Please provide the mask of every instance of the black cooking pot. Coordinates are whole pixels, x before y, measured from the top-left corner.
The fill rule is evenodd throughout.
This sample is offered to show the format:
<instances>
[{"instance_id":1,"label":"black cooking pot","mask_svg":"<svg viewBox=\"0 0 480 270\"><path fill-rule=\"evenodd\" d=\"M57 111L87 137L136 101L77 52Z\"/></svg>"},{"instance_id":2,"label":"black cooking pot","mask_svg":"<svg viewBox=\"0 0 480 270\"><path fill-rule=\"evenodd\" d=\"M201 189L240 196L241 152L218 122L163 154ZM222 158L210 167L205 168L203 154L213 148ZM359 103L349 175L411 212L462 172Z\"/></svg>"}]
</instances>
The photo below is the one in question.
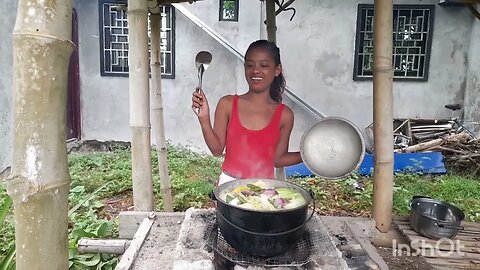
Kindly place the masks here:
<instances>
[{"instance_id":1,"label":"black cooking pot","mask_svg":"<svg viewBox=\"0 0 480 270\"><path fill-rule=\"evenodd\" d=\"M311 219L313 212L308 216L308 205L313 199L313 194L299 186L288 182L266 179L244 179L224 183L215 190L214 195L217 202L217 212L216 214L219 228L226 241L234 248L238 251L257 256L271 256L283 254L295 245L301 238L305 231L305 225ZM222 199L224 192L228 192L240 186L244 186L247 184L252 184L261 180L270 188L284 187L293 189L304 196L306 203L296 208L272 211L252 210L228 204Z\"/></svg>"},{"instance_id":2,"label":"black cooking pot","mask_svg":"<svg viewBox=\"0 0 480 270\"><path fill-rule=\"evenodd\" d=\"M460 227L460 223L465 217L464 213L460 209L453 205L426 197L418 196L414 196L410 203L410 207L409 222L411 227L419 234L432 239L449 238L454 237L462 227Z\"/></svg>"}]
</instances>

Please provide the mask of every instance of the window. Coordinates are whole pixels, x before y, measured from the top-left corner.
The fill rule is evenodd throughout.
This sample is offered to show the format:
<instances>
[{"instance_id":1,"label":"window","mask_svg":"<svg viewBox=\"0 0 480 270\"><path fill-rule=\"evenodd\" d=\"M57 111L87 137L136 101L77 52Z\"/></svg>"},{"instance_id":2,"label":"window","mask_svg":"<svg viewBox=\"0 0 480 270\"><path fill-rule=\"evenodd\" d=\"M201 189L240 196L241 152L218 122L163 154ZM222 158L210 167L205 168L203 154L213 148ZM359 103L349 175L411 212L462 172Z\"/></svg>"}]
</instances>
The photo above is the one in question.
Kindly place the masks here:
<instances>
[{"instance_id":1,"label":"window","mask_svg":"<svg viewBox=\"0 0 480 270\"><path fill-rule=\"evenodd\" d=\"M393 44L392 61L394 69L394 80L408 80L427 81L433 27L434 5L394 5L393 12ZM373 5L368 5L360 4L358 7L354 70L354 80L366 80L372 78L373 60L373 24L374 10Z\"/></svg>"},{"instance_id":2,"label":"window","mask_svg":"<svg viewBox=\"0 0 480 270\"><path fill-rule=\"evenodd\" d=\"M221 21L238 21L238 16L239 4L238 0L220 0L220 7L219 12L220 10L219 19Z\"/></svg>"},{"instance_id":3,"label":"window","mask_svg":"<svg viewBox=\"0 0 480 270\"><path fill-rule=\"evenodd\" d=\"M100 38L100 68L102 76L128 76L129 67L128 64L128 30L127 11L116 9L116 5L120 3L114 0L103 0L99 2ZM160 38L161 54L161 64L162 78L174 78L174 10L172 6L163 6L160 8L161 22ZM150 35L150 26L148 32Z\"/></svg>"}]
</instances>

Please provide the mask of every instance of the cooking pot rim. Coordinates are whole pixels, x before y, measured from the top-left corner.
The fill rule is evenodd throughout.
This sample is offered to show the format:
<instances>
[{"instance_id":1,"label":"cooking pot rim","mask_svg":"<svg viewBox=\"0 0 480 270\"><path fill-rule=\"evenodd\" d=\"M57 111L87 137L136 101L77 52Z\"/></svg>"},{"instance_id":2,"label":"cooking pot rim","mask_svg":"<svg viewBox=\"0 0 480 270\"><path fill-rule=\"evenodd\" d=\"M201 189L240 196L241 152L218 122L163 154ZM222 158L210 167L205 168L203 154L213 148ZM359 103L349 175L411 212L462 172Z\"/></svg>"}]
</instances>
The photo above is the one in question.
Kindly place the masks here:
<instances>
[{"instance_id":1,"label":"cooking pot rim","mask_svg":"<svg viewBox=\"0 0 480 270\"><path fill-rule=\"evenodd\" d=\"M412 211L416 214L430 219L435 221L446 222L460 222L465 219L465 215L463 211L459 208L449 203L437 200L430 198L420 197L422 198L416 198L411 200L410 203L410 211ZM421 212L418 211L414 205L416 203L435 203L446 207L451 209L452 210L454 215L457 219L456 221L448 221L440 220L434 216L425 214Z\"/></svg>"},{"instance_id":2,"label":"cooking pot rim","mask_svg":"<svg viewBox=\"0 0 480 270\"><path fill-rule=\"evenodd\" d=\"M327 180L340 180L352 174L359 168L362 163L365 156L366 147L364 138L362 133L358 127L352 122L347 119L341 117L333 116L328 116L318 121L309 127L302 135L300 142L300 154L302 158L303 162L308 169L317 176ZM357 134L360 141L361 146L361 150L359 152L358 160L353 167L350 168L350 171L343 172L343 174L334 176L326 176L314 169L313 163L305 152L306 150L304 144L307 137L314 128L318 125L324 122L333 120L345 122L353 128Z\"/></svg>"},{"instance_id":3,"label":"cooking pot rim","mask_svg":"<svg viewBox=\"0 0 480 270\"><path fill-rule=\"evenodd\" d=\"M285 181L277 180L273 179L255 178L245 179L233 180L216 187L213 194L215 198L214 199L221 202L226 205L240 210L261 213L265 213L272 214L288 212L294 211L302 208L307 207L314 198L313 191L311 190L307 190L301 186L297 184ZM292 186L303 192L304 198L306 202L302 205L294 208L277 210L270 211L266 210L248 209L227 203L227 202L220 198L219 193L224 190L226 186L231 185L230 183L235 182L235 183L242 182L246 182L250 183L258 181L272 181L275 183L281 183L287 186Z\"/></svg>"}]
</instances>

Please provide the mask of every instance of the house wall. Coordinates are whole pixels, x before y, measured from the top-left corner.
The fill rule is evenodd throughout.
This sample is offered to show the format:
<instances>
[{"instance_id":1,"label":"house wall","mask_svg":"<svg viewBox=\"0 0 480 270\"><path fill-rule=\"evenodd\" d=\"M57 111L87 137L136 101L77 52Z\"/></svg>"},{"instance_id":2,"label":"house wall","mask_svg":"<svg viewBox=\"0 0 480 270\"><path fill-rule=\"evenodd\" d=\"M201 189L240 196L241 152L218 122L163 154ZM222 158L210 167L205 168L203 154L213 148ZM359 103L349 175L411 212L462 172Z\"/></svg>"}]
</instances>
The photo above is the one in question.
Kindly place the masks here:
<instances>
[{"instance_id":1,"label":"house wall","mask_svg":"<svg viewBox=\"0 0 480 270\"><path fill-rule=\"evenodd\" d=\"M189 145L195 148L204 149L202 135L196 117L191 108L191 96L198 82L194 60L197 52L203 50L211 51L214 59L212 64L205 73L203 81L205 90L211 105L213 114L215 104L222 95L234 93L237 85L236 78L237 69L240 65L237 59L204 32L190 22L180 13L176 11L175 38L175 75L175 79L162 79L164 112L166 136L172 143ZM129 116L129 100L128 77L100 77L99 47L98 4L96 0L75 1L79 21L80 65L82 128L82 139L113 140L130 141Z\"/></svg>"},{"instance_id":2,"label":"house wall","mask_svg":"<svg viewBox=\"0 0 480 270\"><path fill-rule=\"evenodd\" d=\"M17 10L17 1L5 1L2 4L2 8L0 11L0 37L2 37L0 40L0 172L8 165L11 163L12 132L12 115L11 111L12 101L12 67L13 63L12 52L13 52L12 37L11 39L16 17L16 12L11 12Z\"/></svg>"},{"instance_id":3,"label":"house wall","mask_svg":"<svg viewBox=\"0 0 480 270\"><path fill-rule=\"evenodd\" d=\"M351 120L362 130L372 122L372 81L357 82L352 79L354 55L357 4L374 2L370 1L303 0L294 2L292 6L296 9L296 16L290 21L291 12L285 12L277 16L277 39L281 52L285 75L289 89L326 116L340 116ZM473 80L479 71L468 58L479 59L480 46L470 46L478 43L478 21L474 25L473 30L476 35L471 35L473 18L469 11L462 7L442 7L437 5L438 0L396 0L395 4L435 4L435 20L428 82L394 82L394 117L449 117L449 111L443 108L444 104L463 101L467 89L478 89L478 80ZM197 120L191 109L191 94L197 82L194 58L199 50L210 50L213 55L213 62L204 75L204 88L208 96L212 114L218 100L222 95L245 92L247 88L243 72L243 63L182 14L176 10L175 49L175 79L162 79L166 136L172 143L187 145L202 151L206 149ZM97 0L75 0L74 4L78 14L82 133L82 139L113 140L130 141L128 77L100 77L99 45L98 4ZM185 6L243 53L251 42L264 36L260 1L240 1L239 22L218 22L218 1L199 1ZM16 10L11 0L7 2L13 8L0 11L1 32L5 38L0 41L0 58L8 60L0 65L2 76L0 86L0 120L10 118L9 109L4 109L11 101L11 64L11 29L14 23L14 12L1 12L5 10ZM305 129L318 120L287 98L285 102L295 111L296 119L291 142L291 150L298 150L299 141ZM2 121L0 128L0 143L0 166L10 140L10 123ZM478 111L479 102L472 102L470 97L468 104L472 112ZM471 37L475 36L475 42L471 41Z\"/></svg>"},{"instance_id":4,"label":"house wall","mask_svg":"<svg viewBox=\"0 0 480 270\"><path fill-rule=\"evenodd\" d=\"M344 1L326 0L324 1L297 1L292 5L297 8L297 15L291 23L286 18L289 14L283 15L278 24L278 42L284 48L284 64L286 71L288 84L298 95L329 116L340 116L351 120L363 129L372 122L373 116L372 81L352 81L354 58L357 3L373 3L373 1ZM430 64L429 78L427 82L394 82L394 118L411 118L420 117L424 118L447 117L450 113L442 107L447 103L462 102L466 84L466 73L472 17L467 9L462 7L443 7L436 5ZM394 1L395 4L435 4L439 1ZM473 49L478 51L480 47Z\"/></svg>"},{"instance_id":5,"label":"house wall","mask_svg":"<svg viewBox=\"0 0 480 270\"><path fill-rule=\"evenodd\" d=\"M306 0L294 2L291 6L296 9L296 16L290 21L291 11L284 12L277 16L277 42L281 50L285 77L290 90L325 116L339 116L350 120L362 130L373 121L373 112L372 81L353 81L353 71L355 44L357 4L373 4L373 1L343 1L327 0L323 1ZM444 104L463 102L467 84L468 53L480 53L480 47L470 47L470 42L473 17L465 7L444 7L437 5L438 0L396 0L393 4L404 4L435 5L434 21L428 81L424 82L407 81L395 81L393 86L394 90L394 118L442 118L450 116L450 111L444 108ZM241 51L245 51L250 41L260 37L261 15L258 11L261 4L256 1L241 1L238 28L227 28L207 10L218 10L218 1L204 1L186 6L194 13L238 47ZM291 106L296 115L296 123L292 134L291 149L297 148L304 130L314 123L317 119L287 99L286 103ZM236 29L242 33L241 38L234 33ZM475 106L468 109L475 111L479 106Z\"/></svg>"},{"instance_id":6,"label":"house wall","mask_svg":"<svg viewBox=\"0 0 480 270\"><path fill-rule=\"evenodd\" d=\"M465 108L465 112L464 116L466 120L471 120L480 121L480 64L480 20L475 20L472 29L471 34L470 47L468 61L468 75L467 86L464 104ZM477 5L477 10L480 10L480 5Z\"/></svg>"}]
</instances>

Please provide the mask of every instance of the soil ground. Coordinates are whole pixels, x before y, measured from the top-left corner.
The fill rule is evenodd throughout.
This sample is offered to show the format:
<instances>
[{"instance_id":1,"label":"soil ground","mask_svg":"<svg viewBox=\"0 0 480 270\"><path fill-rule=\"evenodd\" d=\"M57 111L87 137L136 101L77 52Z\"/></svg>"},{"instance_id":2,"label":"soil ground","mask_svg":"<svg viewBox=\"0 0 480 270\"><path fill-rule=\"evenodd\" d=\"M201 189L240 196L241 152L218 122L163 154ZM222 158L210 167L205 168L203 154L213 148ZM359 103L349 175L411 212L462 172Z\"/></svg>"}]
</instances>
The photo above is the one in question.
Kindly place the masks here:
<instances>
[{"instance_id":1,"label":"soil ground","mask_svg":"<svg viewBox=\"0 0 480 270\"><path fill-rule=\"evenodd\" d=\"M405 253L397 254L395 250L388 248L377 247L377 251L382 257L388 266L390 270L428 270L433 269L425 260L422 256L409 256Z\"/></svg>"}]
</instances>

